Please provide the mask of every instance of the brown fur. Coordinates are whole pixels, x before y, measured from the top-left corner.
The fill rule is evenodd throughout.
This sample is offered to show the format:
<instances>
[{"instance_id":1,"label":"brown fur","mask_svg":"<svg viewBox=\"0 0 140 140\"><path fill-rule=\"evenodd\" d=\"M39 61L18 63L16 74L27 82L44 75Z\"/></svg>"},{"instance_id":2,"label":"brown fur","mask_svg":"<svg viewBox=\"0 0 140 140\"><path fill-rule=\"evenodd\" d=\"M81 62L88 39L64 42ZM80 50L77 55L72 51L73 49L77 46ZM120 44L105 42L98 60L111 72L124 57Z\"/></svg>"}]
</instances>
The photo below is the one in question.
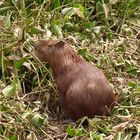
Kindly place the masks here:
<instances>
[{"instance_id":1,"label":"brown fur","mask_svg":"<svg viewBox=\"0 0 140 140\"><path fill-rule=\"evenodd\" d=\"M81 56L79 56L66 42L50 39L52 40L41 40L34 46L35 48L36 53L40 60L48 62L52 68L54 77L55 80L59 91L59 95L60 103L61 107L65 109L73 120L76 120L82 117L87 116L91 118L95 116L96 115L106 115L109 109L113 107L115 102L115 97L113 93L113 91L102 71L97 68L84 60Z\"/></svg>"}]
</instances>

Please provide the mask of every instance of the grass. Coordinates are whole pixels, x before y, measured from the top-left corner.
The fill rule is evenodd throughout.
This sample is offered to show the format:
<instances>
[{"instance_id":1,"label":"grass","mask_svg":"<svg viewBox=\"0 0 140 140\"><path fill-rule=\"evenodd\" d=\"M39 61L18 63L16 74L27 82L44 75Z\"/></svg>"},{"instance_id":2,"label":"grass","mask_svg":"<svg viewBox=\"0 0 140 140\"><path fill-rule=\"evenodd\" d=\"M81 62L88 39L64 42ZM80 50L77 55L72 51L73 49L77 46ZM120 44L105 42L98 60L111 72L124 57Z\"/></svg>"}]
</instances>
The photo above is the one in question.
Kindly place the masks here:
<instances>
[{"instance_id":1,"label":"grass","mask_svg":"<svg viewBox=\"0 0 140 140\"><path fill-rule=\"evenodd\" d=\"M0 139L5 140L18 140L22 139L31 140L35 140L76 139L106 140L110 139L115 140L140 140L140 54L140 4L138 0L111 0L98 0L94 1L90 0L73 1L67 0L62 1L58 0L46 1L48 0L22 0L18 1L14 0L3 0L0 4L0 70L1 74L0 85ZM51 37L54 38L67 38L69 43L74 46L77 51L88 61L96 64L96 66L103 70L106 76L114 88L114 91L118 97L118 104L111 113L109 117L100 117L98 116L92 119L89 119L89 127L84 129L80 123L67 123L63 120L59 120L57 119L60 114L60 110L58 106L58 92L49 67L47 63L42 63L35 57L32 45L37 39L42 38L47 39Z\"/></svg>"}]
</instances>

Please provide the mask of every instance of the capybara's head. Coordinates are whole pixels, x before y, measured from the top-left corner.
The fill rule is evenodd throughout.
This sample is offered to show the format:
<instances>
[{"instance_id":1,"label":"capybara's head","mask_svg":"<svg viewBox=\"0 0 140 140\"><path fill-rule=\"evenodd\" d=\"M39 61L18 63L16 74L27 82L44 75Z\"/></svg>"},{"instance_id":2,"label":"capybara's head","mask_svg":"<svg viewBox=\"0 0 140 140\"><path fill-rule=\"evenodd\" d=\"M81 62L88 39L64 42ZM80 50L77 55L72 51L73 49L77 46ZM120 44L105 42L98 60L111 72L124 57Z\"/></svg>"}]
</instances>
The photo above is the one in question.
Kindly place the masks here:
<instances>
[{"instance_id":1,"label":"capybara's head","mask_svg":"<svg viewBox=\"0 0 140 140\"><path fill-rule=\"evenodd\" d=\"M34 45L35 51L38 58L42 61L46 61L50 63L51 61L52 63L54 58L55 59L60 53L61 55L64 50L65 45L66 43L64 41L60 40L52 39L48 39L50 40L39 40L37 44Z\"/></svg>"}]
</instances>

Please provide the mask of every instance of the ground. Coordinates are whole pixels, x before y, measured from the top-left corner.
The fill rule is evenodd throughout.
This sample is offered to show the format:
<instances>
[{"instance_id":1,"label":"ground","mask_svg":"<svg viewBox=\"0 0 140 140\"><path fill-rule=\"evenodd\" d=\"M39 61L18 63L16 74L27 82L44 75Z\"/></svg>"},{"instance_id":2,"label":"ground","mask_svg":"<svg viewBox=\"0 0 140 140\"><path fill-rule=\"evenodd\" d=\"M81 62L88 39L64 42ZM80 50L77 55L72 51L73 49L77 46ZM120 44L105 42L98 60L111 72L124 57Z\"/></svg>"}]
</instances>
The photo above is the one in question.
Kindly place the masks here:
<instances>
[{"instance_id":1,"label":"ground","mask_svg":"<svg viewBox=\"0 0 140 140\"><path fill-rule=\"evenodd\" d=\"M84 140L88 139L93 140L140 140L140 65L140 4L138 0L126 0L122 1L118 0L94 0L96 1L89 0L85 1L55 0L50 1L42 0L23 0L15 1L4 0L0 2L0 56L0 70L1 74L0 85L0 139L5 140L45 140L59 140ZM62 112L58 105L58 92L49 65L38 60L34 53L33 44L40 38L48 39L51 38L63 38L67 39L69 44L85 59L90 63L94 63L98 68L102 69L111 84L118 99L118 103L112 111L109 116L102 117L98 116L92 119L87 119L89 123L89 127L82 127L82 120L76 123L66 119L61 118Z\"/></svg>"}]
</instances>

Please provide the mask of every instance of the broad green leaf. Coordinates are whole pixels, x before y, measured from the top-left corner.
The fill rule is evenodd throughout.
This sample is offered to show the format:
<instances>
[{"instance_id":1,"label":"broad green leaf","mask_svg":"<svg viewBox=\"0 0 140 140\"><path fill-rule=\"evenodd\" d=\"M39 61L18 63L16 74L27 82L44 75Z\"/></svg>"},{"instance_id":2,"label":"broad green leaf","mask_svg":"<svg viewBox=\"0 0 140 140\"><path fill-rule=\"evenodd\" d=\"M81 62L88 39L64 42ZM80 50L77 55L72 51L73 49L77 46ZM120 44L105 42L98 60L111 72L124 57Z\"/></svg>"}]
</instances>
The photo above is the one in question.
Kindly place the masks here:
<instances>
[{"instance_id":1,"label":"broad green leaf","mask_svg":"<svg viewBox=\"0 0 140 140\"><path fill-rule=\"evenodd\" d=\"M72 7L66 7L68 8L64 8L61 12L63 15L71 17L69 16L71 16L75 14L79 16L81 18L85 18L83 14L78 8Z\"/></svg>"},{"instance_id":2,"label":"broad green leaf","mask_svg":"<svg viewBox=\"0 0 140 140\"><path fill-rule=\"evenodd\" d=\"M31 26L30 33L33 34L38 34L45 33L45 30L41 29L40 27L34 26L32 28Z\"/></svg>"},{"instance_id":3,"label":"broad green leaf","mask_svg":"<svg viewBox=\"0 0 140 140\"><path fill-rule=\"evenodd\" d=\"M17 139L16 135L12 135L9 139L10 140L17 140Z\"/></svg>"},{"instance_id":4,"label":"broad green leaf","mask_svg":"<svg viewBox=\"0 0 140 140\"><path fill-rule=\"evenodd\" d=\"M94 22L83 22L85 27L90 29L91 28L95 27L96 23L97 25L96 21L92 21Z\"/></svg>"},{"instance_id":5,"label":"broad green leaf","mask_svg":"<svg viewBox=\"0 0 140 140\"><path fill-rule=\"evenodd\" d=\"M40 114L35 114L32 119L32 122L35 126L40 127L42 126L44 122L44 118L39 115Z\"/></svg>"},{"instance_id":6,"label":"broad green leaf","mask_svg":"<svg viewBox=\"0 0 140 140\"><path fill-rule=\"evenodd\" d=\"M69 136L75 136L76 132L75 129L71 128L71 126L68 126L67 130L66 128L66 132L67 132Z\"/></svg>"},{"instance_id":7,"label":"broad green leaf","mask_svg":"<svg viewBox=\"0 0 140 140\"><path fill-rule=\"evenodd\" d=\"M97 61L98 59L94 56L90 54L86 48L81 48L78 50L79 54L89 61Z\"/></svg>"},{"instance_id":8,"label":"broad green leaf","mask_svg":"<svg viewBox=\"0 0 140 140\"><path fill-rule=\"evenodd\" d=\"M84 13L85 9L84 8L81 4L77 3L73 5L75 6L74 7L79 9L80 11L80 12Z\"/></svg>"},{"instance_id":9,"label":"broad green leaf","mask_svg":"<svg viewBox=\"0 0 140 140\"><path fill-rule=\"evenodd\" d=\"M15 62L17 63L15 64L17 69L20 69L23 64L26 60L27 58L25 56L23 59L22 57L19 61Z\"/></svg>"},{"instance_id":10,"label":"broad green leaf","mask_svg":"<svg viewBox=\"0 0 140 140\"><path fill-rule=\"evenodd\" d=\"M71 126L68 126L66 130L66 132L67 132L69 136L79 136L83 135L83 129L79 129L71 128Z\"/></svg>"},{"instance_id":11,"label":"broad green leaf","mask_svg":"<svg viewBox=\"0 0 140 140\"><path fill-rule=\"evenodd\" d=\"M16 88L14 84L12 84L7 86L2 90L4 91L2 91L5 96L5 97L9 97L15 94L16 92Z\"/></svg>"},{"instance_id":12,"label":"broad green leaf","mask_svg":"<svg viewBox=\"0 0 140 140\"><path fill-rule=\"evenodd\" d=\"M60 0L53 0L53 7L54 9L60 6Z\"/></svg>"},{"instance_id":13,"label":"broad green leaf","mask_svg":"<svg viewBox=\"0 0 140 140\"><path fill-rule=\"evenodd\" d=\"M129 67L131 68L127 68L126 71L128 73L132 76L136 76L137 74L137 68L135 67Z\"/></svg>"},{"instance_id":14,"label":"broad green leaf","mask_svg":"<svg viewBox=\"0 0 140 140\"><path fill-rule=\"evenodd\" d=\"M113 31L112 33L111 31L107 33L108 37L113 38L114 36L113 35Z\"/></svg>"},{"instance_id":15,"label":"broad green leaf","mask_svg":"<svg viewBox=\"0 0 140 140\"><path fill-rule=\"evenodd\" d=\"M61 29L58 25L54 24L51 24L51 31L55 34L57 38L62 38L63 36L61 30Z\"/></svg>"},{"instance_id":16,"label":"broad green leaf","mask_svg":"<svg viewBox=\"0 0 140 140\"><path fill-rule=\"evenodd\" d=\"M132 88L135 88L136 87L136 83L132 82L128 82L128 86Z\"/></svg>"},{"instance_id":17,"label":"broad green leaf","mask_svg":"<svg viewBox=\"0 0 140 140\"><path fill-rule=\"evenodd\" d=\"M77 133L74 135L79 136L83 135L83 129L77 129L76 132Z\"/></svg>"},{"instance_id":18,"label":"broad green leaf","mask_svg":"<svg viewBox=\"0 0 140 140\"><path fill-rule=\"evenodd\" d=\"M83 56L84 57L85 57L87 52L87 48L82 48L78 49L79 54Z\"/></svg>"},{"instance_id":19,"label":"broad green leaf","mask_svg":"<svg viewBox=\"0 0 140 140\"><path fill-rule=\"evenodd\" d=\"M61 12L63 15L68 16L72 16L75 12L73 7L66 7L68 8L64 8Z\"/></svg>"}]
</instances>

